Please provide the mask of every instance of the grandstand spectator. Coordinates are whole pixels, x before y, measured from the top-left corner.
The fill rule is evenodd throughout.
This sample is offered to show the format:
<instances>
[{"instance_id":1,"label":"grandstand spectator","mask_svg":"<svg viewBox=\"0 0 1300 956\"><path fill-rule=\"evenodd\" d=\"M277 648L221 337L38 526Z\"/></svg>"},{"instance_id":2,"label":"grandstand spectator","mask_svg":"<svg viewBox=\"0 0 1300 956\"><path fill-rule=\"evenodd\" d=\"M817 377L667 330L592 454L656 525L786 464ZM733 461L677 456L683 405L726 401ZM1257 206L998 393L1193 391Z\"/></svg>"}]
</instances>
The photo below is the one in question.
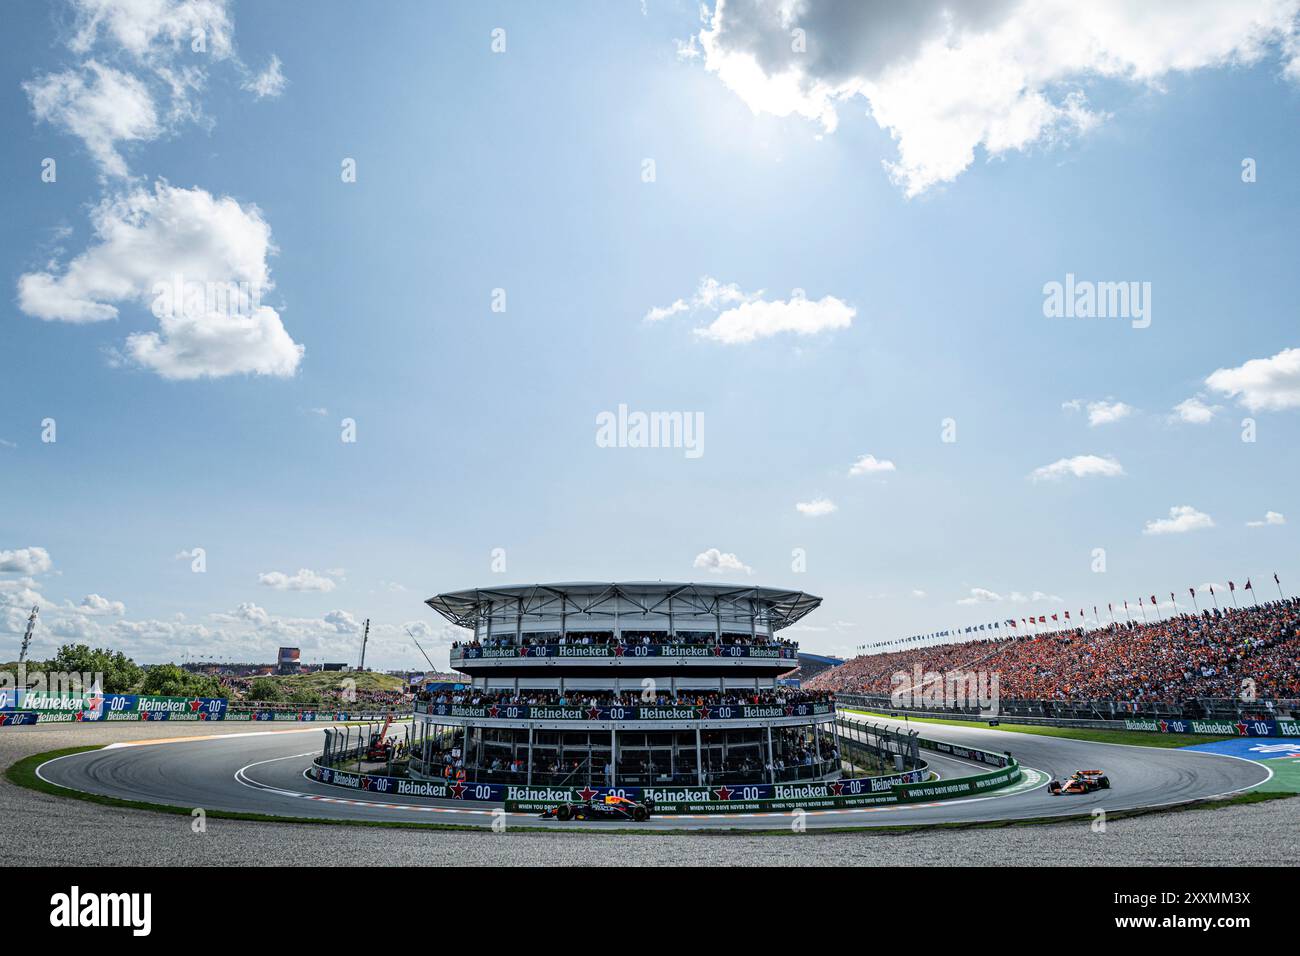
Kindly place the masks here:
<instances>
[{"instance_id":1,"label":"grandstand spectator","mask_svg":"<svg viewBox=\"0 0 1300 956\"><path fill-rule=\"evenodd\" d=\"M964 642L856 657L809 680L806 689L885 695L896 689L892 678L899 672L911 675L918 664L923 672L980 671L998 674L1000 697L1023 700L1099 700L1125 702L1134 713L1147 702L1185 702L1200 698L1241 698L1244 681L1252 681L1254 698L1300 698L1300 599L1293 598L1252 607L1177 615L1157 622L1112 624L1091 630L1081 628L1044 634Z\"/></svg>"}]
</instances>

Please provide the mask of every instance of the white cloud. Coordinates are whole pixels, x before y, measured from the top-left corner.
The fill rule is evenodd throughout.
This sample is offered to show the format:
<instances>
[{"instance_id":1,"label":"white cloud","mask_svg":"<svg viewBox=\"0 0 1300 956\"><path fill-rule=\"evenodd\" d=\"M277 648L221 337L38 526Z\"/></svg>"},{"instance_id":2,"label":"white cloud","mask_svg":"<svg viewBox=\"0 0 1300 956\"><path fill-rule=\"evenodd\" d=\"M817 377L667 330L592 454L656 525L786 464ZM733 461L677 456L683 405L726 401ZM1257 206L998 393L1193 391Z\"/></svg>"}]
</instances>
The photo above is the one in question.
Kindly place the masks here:
<instances>
[{"instance_id":1,"label":"white cloud","mask_svg":"<svg viewBox=\"0 0 1300 956\"><path fill-rule=\"evenodd\" d=\"M257 99L278 97L284 90L288 82L282 72L282 65L278 55L272 55L267 67L260 73L250 78L244 83L242 88L253 93Z\"/></svg>"},{"instance_id":2,"label":"white cloud","mask_svg":"<svg viewBox=\"0 0 1300 956\"><path fill-rule=\"evenodd\" d=\"M1251 360L1236 368L1218 369L1206 378L1205 383L1209 388L1237 400L1250 411L1285 410L1300 407L1300 348L1287 348L1269 358Z\"/></svg>"},{"instance_id":3,"label":"white cloud","mask_svg":"<svg viewBox=\"0 0 1300 956\"><path fill-rule=\"evenodd\" d=\"M1063 458L1048 465L1042 466L1034 470L1029 477L1034 481L1047 480L1059 480L1068 476L1081 478L1086 477L1112 477L1125 474L1120 463L1112 457L1104 457L1093 455L1079 455L1069 458Z\"/></svg>"},{"instance_id":4,"label":"white cloud","mask_svg":"<svg viewBox=\"0 0 1300 956\"><path fill-rule=\"evenodd\" d=\"M8 572L29 575L47 572L52 569L52 562L47 549L40 547L31 547L13 550L0 550L0 572Z\"/></svg>"},{"instance_id":5,"label":"white cloud","mask_svg":"<svg viewBox=\"0 0 1300 956\"><path fill-rule=\"evenodd\" d=\"M1188 505L1171 507L1169 518L1148 521L1143 529L1143 534L1152 535L1182 533L1214 527L1214 522L1210 516Z\"/></svg>"},{"instance_id":6,"label":"white cloud","mask_svg":"<svg viewBox=\"0 0 1300 956\"><path fill-rule=\"evenodd\" d=\"M1177 404L1174 408L1174 419L1189 424L1208 424L1220 407L1208 405L1198 396L1194 396Z\"/></svg>"},{"instance_id":7,"label":"white cloud","mask_svg":"<svg viewBox=\"0 0 1300 956\"><path fill-rule=\"evenodd\" d=\"M152 192L141 188L99 204L92 215L97 241L58 272L27 273L18 279L19 308L38 319L78 322L101 321L118 316L117 302L151 306L159 321L160 331L132 333L123 346L129 359L171 380L246 374L290 376L297 370L304 349L290 338L275 310L260 303L261 295L272 287L268 259L275 251L269 227L256 206L243 206L231 197L218 198L199 188L184 189L159 181ZM178 278L183 283L182 296L171 293ZM226 294L233 288L245 292L245 298ZM197 300L190 297L191 288L201 291Z\"/></svg>"},{"instance_id":8,"label":"white cloud","mask_svg":"<svg viewBox=\"0 0 1300 956\"><path fill-rule=\"evenodd\" d=\"M971 589L968 596L957 601L958 604L965 605L988 603L999 603L1005 601L1017 604L1037 603L1045 601L1060 602L1061 598L1056 595L1035 590L1027 594L1023 592L1013 591L1005 597L1001 594L985 588L976 587Z\"/></svg>"},{"instance_id":9,"label":"white cloud","mask_svg":"<svg viewBox=\"0 0 1300 956\"><path fill-rule=\"evenodd\" d=\"M667 307L653 307L644 315L644 320L649 322L660 321L671 316L689 311L690 307L687 302L681 299L677 299Z\"/></svg>"},{"instance_id":10,"label":"white cloud","mask_svg":"<svg viewBox=\"0 0 1300 956\"><path fill-rule=\"evenodd\" d=\"M913 589L911 592L911 596L918 599L925 598L927 595L925 591L920 589Z\"/></svg>"},{"instance_id":11,"label":"white cloud","mask_svg":"<svg viewBox=\"0 0 1300 956\"><path fill-rule=\"evenodd\" d=\"M313 591L328 592L333 590L336 586L335 581L328 577L320 575L310 569L300 569L296 574L290 575L277 571L267 572L259 574L258 579L260 584L280 590Z\"/></svg>"},{"instance_id":12,"label":"white cloud","mask_svg":"<svg viewBox=\"0 0 1300 956\"><path fill-rule=\"evenodd\" d=\"M1246 526L1253 527L1274 526L1286 524L1286 520L1283 514L1271 510L1266 512L1265 516L1263 520L1248 521Z\"/></svg>"},{"instance_id":13,"label":"white cloud","mask_svg":"<svg viewBox=\"0 0 1300 956\"><path fill-rule=\"evenodd\" d=\"M107 175L125 177L128 173L126 162L116 148L118 142L147 141L155 138L163 132L152 97L146 85L135 77L91 60L79 71L68 70L44 75L22 84L37 119L58 127L82 139L88 150Z\"/></svg>"},{"instance_id":14,"label":"white cloud","mask_svg":"<svg viewBox=\"0 0 1300 956\"><path fill-rule=\"evenodd\" d=\"M824 331L849 327L856 312L855 308L828 294L818 301L795 296L789 300L757 301L747 302L723 312L708 326L694 330L698 336L727 344L743 343L788 332L803 336L814 335Z\"/></svg>"},{"instance_id":15,"label":"white cloud","mask_svg":"<svg viewBox=\"0 0 1300 956\"><path fill-rule=\"evenodd\" d=\"M114 615L121 616L125 614L125 606L123 602L117 601L111 601L97 594L93 593L85 596L77 607L78 611L85 614L104 615Z\"/></svg>"},{"instance_id":16,"label":"white cloud","mask_svg":"<svg viewBox=\"0 0 1300 956\"><path fill-rule=\"evenodd\" d=\"M251 602L244 602L239 604L234 614L234 618L250 623L256 627L266 625L270 620L270 616L265 609Z\"/></svg>"},{"instance_id":17,"label":"white cloud","mask_svg":"<svg viewBox=\"0 0 1300 956\"><path fill-rule=\"evenodd\" d=\"M678 299L668 306L651 308L643 318L648 322L656 322L677 314L718 313L709 324L695 328L694 333L698 336L727 344L740 344L785 333L807 336L834 329L850 327L857 310L830 294L817 301L808 299L797 289L788 300L765 299L763 290L747 294L734 283L724 283L705 275L690 300Z\"/></svg>"},{"instance_id":18,"label":"white cloud","mask_svg":"<svg viewBox=\"0 0 1300 956\"><path fill-rule=\"evenodd\" d=\"M862 456L850 467L849 476L855 476L893 472L897 470L895 464L889 460L877 460L874 455L868 454Z\"/></svg>"},{"instance_id":19,"label":"white cloud","mask_svg":"<svg viewBox=\"0 0 1300 956\"><path fill-rule=\"evenodd\" d=\"M746 565L733 553L724 553L716 548L710 548L696 556L693 566L698 569L704 569L711 573L718 574L734 571L742 572L747 575L752 574L752 568Z\"/></svg>"},{"instance_id":20,"label":"white cloud","mask_svg":"<svg viewBox=\"0 0 1300 956\"><path fill-rule=\"evenodd\" d=\"M338 633L347 634L361 633L361 625L352 614L343 610L332 610L323 616L323 621Z\"/></svg>"},{"instance_id":21,"label":"white cloud","mask_svg":"<svg viewBox=\"0 0 1300 956\"><path fill-rule=\"evenodd\" d=\"M1061 597L1036 590L1027 595L1018 591L1013 591L1010 595L1009 600L1013 603L1036 603L1044 601L1061 602Z\"/></svg>"},{"instance_id":22,"label":"white cloud","mask_svg":"<svg viewBox=\"0 0 1300 956\"><path fill-rule=\"evenodd\" d=\"M1158 90L1168 74L1259 61L1279 40L1290 69L1300 70L1293 56L1297 0L1208 0L1180 3L1133 3L1128 0L1005 0L1001 2L917 0L896 4L841 3L834 0L719 0L700 33L678 51L702 52L704 65L756 113L805 117L829 132L837 128L837 106L862 97L874 121L894 138L899 156L885 166L909 197L954 179L973 163L978 148L990 156L1025 150L1093 129L1105 116L1088 104L1083 88L1097 78L1120 80ZM806 31L806 51L797 50L792 31Z\"/></svg>"},{"instance_id":23,"label":"white cloud","mask_svg":"<svg viewBox=\"0 0 1300 956\"><path fill-rule=\"evenodd\" d=\"M68 45L74 52L85 53L100 40L112 42L139 60L155 60L192 48L197 34L201 36L205 54L215 59L227 59L233 52L232 26L226 0L70 0L76 14L75 31Z\"/></svg>"},{"instance_id":24,"label":"white cloud","mask_svg":"<svg viewBox=\"0 0 1300 956\"><path fill-rule=\"evenodd\" d=\"M837 510L837 506L830 500L826 498L818 498L808 502L798 502L795 507L798 512L808 517L820 517L831 513Z\"/></svg>"},{"instance_id":25,"label":"white cloud","mask_svg":"<svg viewBox=\"0 0 1300 956\"><path fill-rule=\"evenodd\" d=\"M1123 402L1117 401L1093 401L1086 404L1089 426L1094 427L1119 421L1131 415L1133 411L1132 407ZM1078 410L1081 404L1077 399L1062 406L1071 410Z\"/></svg>"}]
</instances>

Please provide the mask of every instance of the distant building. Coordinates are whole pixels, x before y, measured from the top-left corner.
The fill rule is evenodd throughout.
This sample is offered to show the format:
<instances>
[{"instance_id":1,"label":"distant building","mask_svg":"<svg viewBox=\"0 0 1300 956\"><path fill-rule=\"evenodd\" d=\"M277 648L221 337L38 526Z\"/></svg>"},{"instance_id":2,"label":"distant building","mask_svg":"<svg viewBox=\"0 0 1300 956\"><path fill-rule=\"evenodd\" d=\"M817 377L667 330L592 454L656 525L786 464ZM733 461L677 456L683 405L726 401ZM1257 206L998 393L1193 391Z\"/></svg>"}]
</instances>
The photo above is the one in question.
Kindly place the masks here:
<instances>
[{"instance_id":1,"label":"distant building","mask_svg":"<svg viewBox=\"0 0 1300 956\"><path fill-rule=\"evenodd\" d=\"M276 673L282 675L298 674L300 670L300 649L296 647L280 647L278 651Z\"/></svg>"}]
</instances>

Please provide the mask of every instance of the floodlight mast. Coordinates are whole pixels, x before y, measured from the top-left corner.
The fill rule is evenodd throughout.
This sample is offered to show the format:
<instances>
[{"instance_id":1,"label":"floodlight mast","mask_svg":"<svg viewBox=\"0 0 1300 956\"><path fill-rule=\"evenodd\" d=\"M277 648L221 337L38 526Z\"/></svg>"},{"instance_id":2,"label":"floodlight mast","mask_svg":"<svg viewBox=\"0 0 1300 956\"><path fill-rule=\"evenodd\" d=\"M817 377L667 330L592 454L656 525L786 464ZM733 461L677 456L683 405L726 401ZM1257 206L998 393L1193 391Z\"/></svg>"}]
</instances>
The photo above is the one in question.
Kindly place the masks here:
<instances>
[{"instance_id":1,"label":"floodlight mast","mask_svg":"<svg viewBox=\"0 0 1300 956\"><path fill-rule=\"evenodd\" d=\"M370 624L369 618L364 621L363 641L359 669L360 671L364 671L364 667L366 648L368 641L368 636Z\"/></svg>"},{"instance_id":2,"label":"floodlight mast","mask_svg":"<svg viewBox=\"0 0 1300 956\"><path fill-rule=\"evenodd\" d=\"M18 662L23 663L26 658L33 635L36 621L39 610L39 606L35 604L32 608L21 645Z\"/></svg>"}]
</instances>

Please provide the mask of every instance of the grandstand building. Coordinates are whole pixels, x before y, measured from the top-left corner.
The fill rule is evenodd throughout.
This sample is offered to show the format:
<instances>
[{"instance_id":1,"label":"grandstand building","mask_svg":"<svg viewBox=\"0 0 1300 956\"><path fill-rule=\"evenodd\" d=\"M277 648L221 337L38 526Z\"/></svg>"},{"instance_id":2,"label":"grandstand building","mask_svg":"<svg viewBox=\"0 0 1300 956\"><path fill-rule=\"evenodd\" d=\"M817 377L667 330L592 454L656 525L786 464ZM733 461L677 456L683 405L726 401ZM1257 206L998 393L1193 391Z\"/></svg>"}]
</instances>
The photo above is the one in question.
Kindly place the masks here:
<instances>
[{"instance_id":1,"label":"grandstand building","mask_svg":"<svg viewBox=\"0 0 1300 956\"><path fill-rule=\"evenodd\" d=\"M473 634L451 649L450 664L469 685L457 693L424 693L415 705L417 744L411 774L433 773L449 752L463 765L466 782L593 786L709 785L825 780L841 774L834 741L834 704L825 694L813 695L779 685L778 678L798 665L798 647L778 633L818 607L821 599L799 591L729 585L655 582L651 583L575 583L475 589L441 594L425 602L444 618Z\"/></svg>"}]
</instances>

